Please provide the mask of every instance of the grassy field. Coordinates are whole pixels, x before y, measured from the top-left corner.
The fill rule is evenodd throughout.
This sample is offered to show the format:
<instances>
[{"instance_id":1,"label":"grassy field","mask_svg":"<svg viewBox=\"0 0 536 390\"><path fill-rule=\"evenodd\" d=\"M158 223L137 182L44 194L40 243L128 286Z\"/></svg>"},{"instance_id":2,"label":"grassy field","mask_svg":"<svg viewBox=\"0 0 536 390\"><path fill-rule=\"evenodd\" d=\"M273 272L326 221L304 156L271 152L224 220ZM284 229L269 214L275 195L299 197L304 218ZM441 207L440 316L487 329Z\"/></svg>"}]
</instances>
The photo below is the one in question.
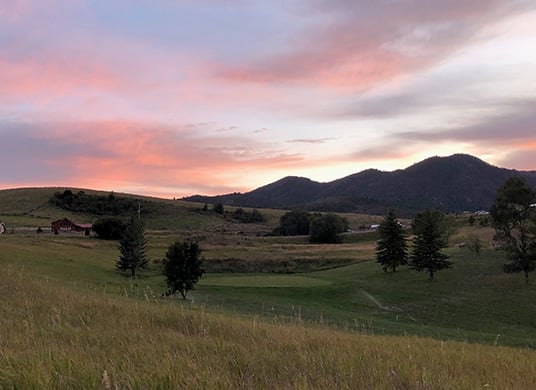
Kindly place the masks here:
<instances>
[{"instance_id":1,"label":"grassy field","mask_svg":"<svg viewBox=\"0 0 536 390\"><path fill-rule=\"evenodd\" d=\"M385 274L377 264L370 260L374 252L371 243L328 245L291 244L291 250L285 242L276 244L272 238L266 242L262 237L248 239L248 245L255 247L269 246L255 255L253 250L249 261L254 265L258 260L276 270L287 270L287 273L207 273L190 296L194 304L221 312L245 316L257 316L266 320L293 321L297 319L307 324L370 334L402 335L408 334L481 343L536 348L536 292L534 279L527 285L520 275L502 274L500 253L486 248L479 257L465 249L452 248L448 250L455 268L439 272L435 281L429 282L426 275L404 268L395 274ZM135 280L120 276L113 268L118 255L116 242L78 236L56 236L49 234L9 234L2 237L0 259L2 265L21 266L28 272L80 291L91 291L114 295L126 295L143 299L147 295L159 297L165 290L159 262L168 246L177 236L173 232L149 234L149 254L152 260L150 269L142 272L141 277ZM310 251L308 263L326 265L323 259L344 255L354 262L350 265L310 272L294 273L294 255L304 256L305 251ZM208 258L224 258L230 244L208 245L204 254ZM269 258L264 257L263 252L272 252ZM246 264L246 269L256 267ZM316 260L312 254L317 250Z\"/></svg>"},{"instance_id":2,"label":"grassy field","mask_svg":"<svg viewBox=\"0 0 536 390\"><path fill-rule=\"evenodd\" d=\"M194 206L169 201L176 213L154 219L148 226L150 268L135 279L123 277L113 267L118 256L117 243L79 235L35 234L36 221L48 221L62 211L50 207L47 202L49 190L0 191L0 219L16 221L14 234L0 235L0 388L337 388L436 389L480 388L531 389L536 387L536 274L527 285L521 275L507 275L501 271L502 254L491 249L493 229L469 226L462 218L453 222L452 244L478 238L485 246L480 255L454 245L447 249L455 268L438 272L436 281L428 282L427 276L404 267L394 274L384 274L374 260L376 232L347 235L341 245L309 245L306 237L267 237L259 234L272 228L283 211L270 210L267 224L254 226L239 224L211 215L201 215ZM209 272L205 274L187 301L162 298L165 287L161 272L161 260L169 244L188 237L199 239ZM355 226L373 221L375 217L349 216ZM173 228L158 229L163 217L174 221Z\"/></svg>"},{"instance_id":3,"label":"grassy field","mask_svg":"<svg viewBox=\"0 0 536 390\"><path fill-rule=\"evenodd\" d=\"M328 388L425 389L497 388L504 389L532 389L536 383L536 354L534 350L440 341L410 336L401 337L373 336L304 325L297 317L294 322L261 321L255 316L244 319L173 300L164 300L148 295L141 299L134 299L126 295L109 295L96 290L74 288L70 283L59 283L47 276L29 273L27 266L2 263L0 291L3 298L0 302L0 388L108 389L123 388L141 389L258 388Z\"/></svg>"}]
</instances>

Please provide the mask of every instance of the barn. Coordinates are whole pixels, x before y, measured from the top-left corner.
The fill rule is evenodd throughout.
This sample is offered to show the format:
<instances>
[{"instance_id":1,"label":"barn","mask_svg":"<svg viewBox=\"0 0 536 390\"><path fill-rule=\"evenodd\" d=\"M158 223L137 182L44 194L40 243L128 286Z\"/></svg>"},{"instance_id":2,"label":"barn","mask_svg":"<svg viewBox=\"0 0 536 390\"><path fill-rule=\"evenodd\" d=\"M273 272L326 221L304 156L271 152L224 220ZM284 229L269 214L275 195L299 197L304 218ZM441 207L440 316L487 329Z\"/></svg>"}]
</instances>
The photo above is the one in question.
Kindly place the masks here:
<instances>
[{"instance_id":1,"label":"barn","mask_svg":"<svg viewBox=\"0 0 536 390\"><path fill-rule=\"evenodd\" d=\"M60 232L85 232L87 235L92 229L92 224L83 224L77 223L66 218L61 219L51 223L51 230L56 234Z\"/></svg>"}]
</instances>

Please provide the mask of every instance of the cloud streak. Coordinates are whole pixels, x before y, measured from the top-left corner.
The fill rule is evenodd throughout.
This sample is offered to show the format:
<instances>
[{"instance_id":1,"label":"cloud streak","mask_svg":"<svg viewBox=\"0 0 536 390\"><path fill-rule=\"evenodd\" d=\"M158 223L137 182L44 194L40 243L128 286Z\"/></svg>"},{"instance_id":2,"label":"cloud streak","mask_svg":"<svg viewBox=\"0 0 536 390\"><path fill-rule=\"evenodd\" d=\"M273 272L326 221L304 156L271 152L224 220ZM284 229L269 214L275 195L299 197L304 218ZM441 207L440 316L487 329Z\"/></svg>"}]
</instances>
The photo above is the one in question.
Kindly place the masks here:
<instances>
[{"instance_id":1,"label":"cloud streak","mask_svg":"<svg viewBox=\"0 0 536 390\"><path fill-rule=\"evenodd\" d=\"M221 69L220 75L232 81L268 83L281 82L313 83L331 88L366 89L398 76L428 68L442 60L465 43L473 39L481 27L497 22L505 17L535 7L526 1L475 0L463 1L452 0L432 3L426 0L390 1L339 1L315 1L310 7L305 7L305 14L315 20L291 39L291 45L280 52L249 61L246 65L232 66Z\"/></svg>"}]
</instances>

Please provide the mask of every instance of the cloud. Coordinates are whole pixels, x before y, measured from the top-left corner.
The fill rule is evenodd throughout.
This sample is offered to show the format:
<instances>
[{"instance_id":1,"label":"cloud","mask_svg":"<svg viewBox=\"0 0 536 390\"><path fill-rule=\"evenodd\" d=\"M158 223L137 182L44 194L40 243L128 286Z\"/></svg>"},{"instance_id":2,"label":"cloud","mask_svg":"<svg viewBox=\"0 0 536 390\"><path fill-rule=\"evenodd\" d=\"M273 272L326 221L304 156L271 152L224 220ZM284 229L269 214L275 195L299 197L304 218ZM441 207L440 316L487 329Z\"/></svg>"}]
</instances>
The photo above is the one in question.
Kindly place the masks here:
<instances>
[{"instance_id":1,"label":"cloud","mask_svg":"<svg viewBox=\"0 0 536 390\"><path fill-rule=\"evenodd\" d=\"M529 99L518 101L516 105L514 102L509 102L505 105L497 107L495 114L482 118L476 123L470 125L457 127L446 129L430 129L426 131L399 132L390 136L402 141L412 141L440 142L445 141L466 142L498 145L511 144L515 145L522 141L530 141L535 139L536 107L536 100Z\"/></svg>"},{"instance_id":2,"label":"cloud","mask_svg":"<svg viewBox=\"0 0 536 390\"><path fill-rule=\"evenodd\" d=\"M243 64L225 67L215 70L221 77L237 82L282 83L303 83L358 90L362 90L387 81L398 76L428 68L442 60L474 37L482 27L535 6L528 1L478 0L430 2L426 0L413 0L393 1L343 0L335 1L317 0L302 6L303 17L311 21L292 37L288 41L287 47L279 51L254 58Z\"/></svg>"},{"instance_id":3,"label":"cloud","mask_svg":"<svg viewBox=\"0 0 536 390\"><path fill-rule=\"evenodd\" d=\"M294 139L288 140L285 142L290 143L297 143L316 144L321 144L325 143L334 139L335 138L302 138L300 139Z\"/></svg>"},{"instance_id":4,"label":"cloud","mask_svg":"<svg viewBox=\"0 0 536 390\"><path fill-rule=\"evenodd\" d=\"M5 123L0 124L0 153L11 168L0 171L0 182L24 185L65 185L95 188L144 188L144 194L155 188L177 189L180 193L196 183L196 188L228 189L230 178L237 179L272 169L283 169L303 163L303 156L286 152L260 141L231 135L209 136L202 134L188 126L163 126L158 124L109 121L105 122L78 122L41 124ZM235 190L245 184L236 183Z\"/></svg>"}]
</instances>

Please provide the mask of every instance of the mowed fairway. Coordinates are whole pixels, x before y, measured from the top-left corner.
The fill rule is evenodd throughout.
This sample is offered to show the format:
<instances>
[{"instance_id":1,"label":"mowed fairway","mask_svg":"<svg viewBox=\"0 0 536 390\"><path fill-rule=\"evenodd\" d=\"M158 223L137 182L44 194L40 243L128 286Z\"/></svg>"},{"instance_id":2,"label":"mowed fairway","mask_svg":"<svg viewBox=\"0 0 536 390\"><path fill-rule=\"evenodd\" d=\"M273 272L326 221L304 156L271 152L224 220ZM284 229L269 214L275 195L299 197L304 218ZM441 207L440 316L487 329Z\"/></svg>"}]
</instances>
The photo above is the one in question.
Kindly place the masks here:
<instances>
[{"instance_id":1,"label":"mowed fairway","mask_svg":"<svg viewBox=\"0 0 536 390\"><path fill-rule=\"evenodd\" d=\"M330 281L298 275L255 275L251 276L212 276L200 283L204 286L221 286L244 287L257 287L261 288L265 287L282 288L312 288L322 286L331 285Z\"/></svg>"}]
</instances>

